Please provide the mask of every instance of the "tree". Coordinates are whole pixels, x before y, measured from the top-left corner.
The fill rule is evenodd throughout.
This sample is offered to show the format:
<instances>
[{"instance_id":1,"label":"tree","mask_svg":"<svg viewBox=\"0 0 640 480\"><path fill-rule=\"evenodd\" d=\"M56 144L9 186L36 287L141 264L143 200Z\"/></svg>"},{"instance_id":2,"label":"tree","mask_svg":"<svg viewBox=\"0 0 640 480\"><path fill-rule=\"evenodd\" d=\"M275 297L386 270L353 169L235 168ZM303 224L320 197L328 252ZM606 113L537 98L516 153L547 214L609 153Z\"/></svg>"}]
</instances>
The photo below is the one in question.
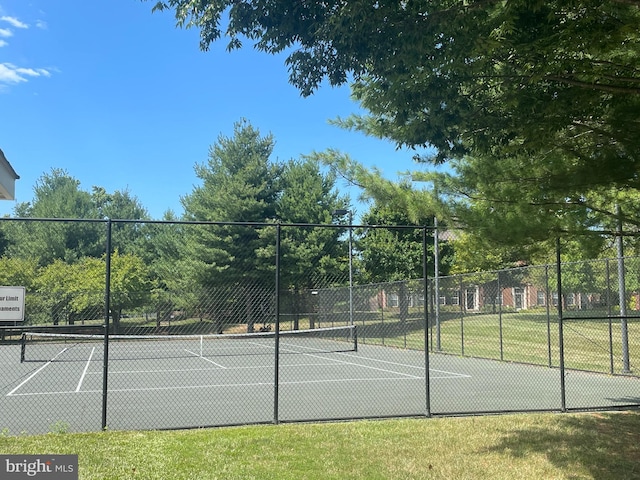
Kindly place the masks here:
<instances>
[{"instance_id":1,"label":"tree","mask_svg":"<svg viewBox=\"0 0 640 480\"><path fill-rule=\"evenodd\" d=\"M37 181L33 189L34 195L32 202L26 202L16 205L15 212L17 217L54 218L96 218L97 212L91 198L90 194L80 189L80 182L63 169L52 168L51 172L43 174Z\"/></svg>"},{"instance_id":2,"label":"tree","mask_svg":"<svg viewBox=\"0 0 640 480\"><path fill-rule=\"evenodd\" d=\"M364 228L359 236L358 248L363 270L362 274L366 282L371 283L409 280L423 277L423 243L421 226L433 227L433 218L424 218L420 221L414 222L403 212L383 204L375 204L363 217L363 223L373 225L395 225L402 226L415 225L415 228ZM431 271L428 275L433 276L433 230L428 230L427 235L427 247L430 257L428 264ZM440 274L448 274L448 263L447 259L450 255L445 247L442 258Z\"/></svg>"},{"instance_id":3,"label":"tree","mask_svg":"<svg viewBox=\"0 0 640 480\"><path fill-rule=\"evenodd\" d=\"M453 253L451 274L458 274L476 272L491 271L538 263L553 263L553 252L551 244L513 245L501 245L474 231L457 231L455 238L449 243Z\"/></svg>"},{"instance_id":4,"label":"tree","mask_svg":"<svg viewBox=\"0 0 640 480\"><path fill-rule=\"evenodd\" d=\"M611 244L611 234L616 231L619 219L616 206L621 206L625 234L632 235L639 229L637 210L640 193L637 189L586 185L574 185L567 181L563 174L557 174L563 163L562 159L557 159L558 168L555 172L542 165L523 158L512 158L491 166L485 161L472 157L451 163L454 171L421 176L432 182L439 197L445 199L442 210L445 216L464 226L468 242L455 242L457 250L466 244L479 254L475 257L483 264L492 257L490 250L502 249L500 255L506 263L491 268L507 267L517 261L532 263L555 261L555 239L560 236L570 238L572 246L570 259L575 261L599 257ZM637 252L637 240L630 236L625 239L625 245ZM459 251L456 256L459 261L463 254Z\"/></svg>"},{"instance_id":5,"label":"tree","mask_svg":"<svg viewBox=\"0 0 640 480\"><path fill-rule=\"evenodd\" d=\"M149 220L149 215L138 199L127 190L121 191L117 190L110 194L102 187L93 186L91 196L97 210L99 218L106 218L124 220ZM112 248L117 249L123 253L138 253L141 247L140 243L144 241L143 222L113 222L111 231L112 239Z\"/></svg>"},{"instance_id":6,"label":"tree","mask_svg":"<svg viewBox=\"0 0 640 480\"><path fill-rule=\"evenodd\" d=\"M148 219L148 212L141 204L138 199L127 190L121 191L116 190L114 193L110 194L102 187L93 186L92 189L92 199L97 209L98 215L103 218L141 220Z\"/></svg>"},{"instance_id":7,"label":"tree","mask_svg":"<svg viewBox=\"0 0 640 480\"><path fill-rule=\"evenodd\" d=\"M219 136L217 143L210 148L208 163L195 166L196 174L203 184L194 188L192 193L182 198L186 220L197 221L247 223L274 220L276 216L276 201L278 194L278 183L281 173L281 166L268 162L274 145L272 136L261 137L259 131L245 121L235 123L233 137ZM203 280L212 280L217 273L225 272L225 278L232 282L249 277L260 278L265 270L265 266L258 263L247 252L254 252L264 245L255 227L244 225L227 225L216 228L205 227L193 230L196 243L201 247L194 256L209 267L202 270Z\"/></svg>"},{"instance_id":8,"label":"tree","mask_svg":"<svg viewBox=\"0 0 640 480\"><path fill-rule=\"evenodd\" d=\"M72 293L72 286L77 283L77 272L78 268L60 259L55 259L46 266L42 268L37 278L34 286L39 302L40 309L46 313L44 315L40 314L36 316L41 319L43 324L51 320L55 326L62 322L67 321L73 323L72 316L81 312L77 305L73 305L74 295L78 291ZM83 288L87 288L85 282L92 280L88 275L83 278ZM95 318L99 318L99 309L95 312ZM104 293L104 286L101 291Z\"/></svg>"},{"instance_id":9,"label":"tree","mask_svg":"<svg viewBox=\"0 0 640 480\"><path fill-rule=\"evenodd\" d=\"M299 329L300 313L312 311L310 291L344 284L344 280L348 278L348 243L340 239L344 229L321 227L316 225L331 223L335 216L334 211L349 208L349 199L345 196L339 195L336 189L336 178L334 174L321 172L319 163L311 158L304 158L300 160L290 160L284 164L280 184L280 192L276 205L276 217L279 222L310 225L287 226L281 229L280 252L280 276L281 294L288 293L281 296L282 309L288 308L287 313L293 314L293 329ZM275 227L262 229L262 235L266 242L266 246L263 252L265 258L275 258Z\"/></svg>"},{"instance_id":10,"label":"tree","mask_svg":"<svg viewBox=\"0 0 640 480\"><path fill-rule=\"evenodd\" d=\"M436 215L440 218L444 218L444 208L438 196L429 190L419 190L414 187L412 175L407 175L397 182L384 178L376 168L369 169L353 159L348 155L333 149L329 149L323 152L314 152L309 157L325 165L351 185L358 186L361 190L360 200L364 202L372 202L386 206L390 210L403 213L410 224L418 225L426 219Z\"/></svg>"},{"instance_id":11,"label":"tree","mask_svg":"<svg viewBox=\"0 0 640 480\"><path fill-rule=\"evenodd\" d=\"M544 166L522 158L513 158L493 164L471 157L452 161L450 171L412 172L396 183L384 178L376 171L367 169L347 155L334 151L313 154L318 160L336 170L349 182L363 189L362 199L386 205L393 210L406 213L410 222L420 224L420 218L428 218L434 215L439 219L441 231L449 224L457 231L455 241L451 242L456 252L452 271L458 273L512 267L517 264L551 263L555 261L555 241L558 236L572 237L569 258L574 261L598 257L611 247L611 233L616 230L618 218L615 208L616 203L622 207L626 250L638 251L638 236L632 236L638 231L637 208L640 191L611 187L566 185L561 174L557 178ZM417 189L426 184L428 188Z\"/></svg>"},{"instance_id":12,"label":"tree","mask_svg":"<svg viewBox=\"0 0 640 480\"><path fill-rule=\"evenodd\" d=\"M102 318L104 311L106 272L105 255L101 258L85 257L72 264L57 259L42 270L35 283L39 294L45 299L43 302L55 324L65 320L72 324L78 319L91 319ZM141 258L128 254L122 255L115 251L111 257L110 309L113 322L112 332L117 332L120 327L120 321L123 309L134 308L144 305L150 297L152 286L148 268Z\"/></svg>"},{"instance_id":13,"label":"tree","mask_svg":"<svg viewBox=\"0 0 640 480\"><path fill-rule=\"evenodd\" d=\"M62 169L52 169L50 173L41 175L34 188L34 197L32 201L18 204L15 208L15 217L22 220L6 219L2 225L2 238L6 239L7 246L5 250L8 255L26 258L37 258L41 265L46 265L57 259L63 259L72 262L86 256L99 257L105 253L106 232L102 221L105 217L119 219L147 219L148 215L145 209L136 198L127 191L109 193L102 187L93 187L92 194L80 189L80 182ZM140 223L115 222L112 229L112 248L116 248L123 252L136 252L143 237ZM45 221L40 219L61 219L58 221Z\"/></svg>"},{"instance_id":14,"label":"tree","mask_svg":"<svg viewBox=\"0 0 640 480\"><path fill-rule=\"evenodd\" d=\"M225 222L258 222L275 218L275 201L278 191L277 181L281 172L281 166L268 162L273 149L274 141L272 136L261 137L259 131L251 126L248 121L243 120L235 123L233 137L219 136L216 144L210 147L208 163L195 165L196 176L202 181L202 185L194 188L192 193L182 198L182 203L185 210L185 217L190 220Z\"/></svg>"},{"instance_id":15,"label":"tree","mask_svg":"<svg viewBox=\"0 0 640 480\"><path fill-rule=\"evenodd\" d=\"M424 278L425 247L428 255L427 266L430 271L427 275L433 277L434 269L433 230L429 229L426 237L427 245L424 244L423 227L433 226L433 217L411 220L405 212L394 205L376 202L363 217L363 223L373 225L388 225L384 228L363 228L358 230L357 251L362 271L361 275L367 283L386 283L385 289L387 293L394 290L398 297L399 316L402 323L407 320L409 311L409 288L413 280ZM440 275L447 273L450 254L446 246L441 250ZM415 225L415 228L406 228L410 225Z\"/></svg>"},{"instance_id":16,"label":"tree","mask_svg":"<svg viewBox=\"0 0 640 480\"><path fill-rule=\"evenodd\" d=\"M37 258L40 265L46 265L57 259L65 259L73 261L84 256L100 256L104 251L103 231L96 222L73 221L77 219L97 219L97 211L89 193L79 189L79 182L62 169L52 169L51 173L42 175L34 187L34 201L17 204L15 208L15 217L25 219L70 219L53 222L35 221L3 221L3 230L9 244L6 250L7 255L25 258Z\"/></svg>"},{"instance_id":17,"label":"tree","mask_svg":"<svg viewBox=\"0 0 640 480\"><path fill-rule=\"evenodd\" d=\"M266 259L260 257L259 252L265 248L265 241L260 237L259 226L246 223L273 221L276 217L276 204L282 167L269 161L274 143L271 135L264 137L245 120L235 123L233 137L219 136L216 144L210 148L208 163L196 165L196 174L203 184L194 188L192 193L182 198L186 219L192 221L229 222L221 225L199 225L189 229L184 247L190 251L184 256L184 271L194 276L192 280L195 284L209 289L202 294L219 300L209 303L209 310L230 312L230 316L237 318L246 318L249 332L260 317L268 296L268 285L273 283L274 258ZM210 288L233 292L235 298L230 298L225 294L212 292Z\"/></svg>"},{"instance_id":18,"label":"tree","mask_svg":"<svg viewBox=\"0 0 640 480\"><path fill-rule=\"evenodd\" d=\"M137 250L140 257L149 268L154 285L153 296L157 315L156 320L159 327L161 321L170 318L171 312L178 310L185 311L193 309L194 297L197 297L194 280L198 276L193 269L199 264L192 258L192 248L185 242L189 238L190 226L181 222L172 211L166 211L162 219L163 223L146 223L140 229L142 237Z\"/></svg>"},{"instance_id":19,"label":"tree","mask_svg":"<svg viewBox=\"0 0 640 480\"><path fill-rule=\"evenodd\" d=\"M271 53L287 51L291 82L307 96L326 78L333 85L345 83L354 76L354 95L372 115L364 118L355 117L346 124L412 147L432 146L437 149L436 161L461 157L471 152L505 156L514 152L536 155L554 148L575 158L574 173L587 178L596 164L601 171L598 182L638 182L631 173L637 169L640 123L635 116L640 100L639 52L640 32L640 2L629 0L550 2L517 0L505 2L475 0L467 1L354 2L345 0L326 2L300 2L296 0L212 0L195 3L189 0L167 0L156 2L155 10L174 9L179 26L200 28L202 50L223 35L230 37L229 48L240 48L243 38L255 41L256 48Z\"/></svg>"},{"instance_id":20,"label":"tree","mask_svg":"<svg viewBox=\"0 0 640 480\"><path fill-rule=\"evenodd\" d=\"M468 220L470 230L489 220L509 233L511 242L534 242L542 236L597 229L606 222L594 214L600 206L613 220L613 208L598 201L611 195L606 191L640 188L640 125L636 113L640 104L640 2L633 0L550 2L520 0L505 2L490 1L330 2L300 2L292 0L210 0L195 4L187 0L167 0L156 3L155 10L174 9L179 25L200 28L203 50L222 35L222 23L231 49L240 47L244 38L254 41L258 49L271 53L288 52L289 80L308 96L327 78L333 86L352 80L353 95L370 114L336 120L338 125L395 141L399 145L417 149L416 160L434 162L455 161L471 167L463 172L459 192L468 196L464 211L445 208L453 192L442 189L433 203L442 205L438 218L448 217L459 225ZM367 196L379 197L378 182L366 182ZM473 175L483 171L485 181L496 170L496 181L479 183ZM478 235L490 236L493 232L483 225Z\"/></svg>"},{"instance_id":21,"label":"tree","mask_svg":"<svg viewBox=\"0 0 640 480\"><path fill-rule=\"evenodd\" d=\"M310 159L296 160L280 163L270 161L274 141L271 135L263 136L245 120L235 124L233 137L220 136L216 144L211 147L207 164L196 166L196 173L203 183L182 199L185 210L185 219L192 221L221 222L217 224L189 225L184 227L185 236L178 270L191 278L193 283L206 288L201 295L208 297L209 316L224 311L228 317L247 319L249 332L256 321L270 317L275 277L275 223L330 223L334 209L345 207L349 202L335 191L335 175L321 173L319 163ZM323 282L327 283L341 273L340 261L332 253L330 248L338 245L339 229L325 229L303 226L283 229L281 240L281 284L284 289L312 288Z\"/></svg>"},{"instance_id":22,"label":"tree","mask_svg":"<svg viewBox=\"0 0 640 480\"><path fill-rule=\"evenodd\" d=\"M38 272L38 266L35 259L12 258L4 256L0 258L0 285L7 286L23 286L29 289L33 284Z\"/></svg>"},{"instance_id":23,"label":"tree","mask_svg":"<svg viewBox=\"0 0 640 480\"><path fill-rule=\"evenodd\" d=\"M281 191L276 206L277 219L284 223L328 224L332 222L335 210L348 208L349 198L338 194L336 188L336 178L333 173L323 174L317 161L307 158L301 161L291 160L284 165L281 182ZM335 228L301 227L287 227L282 233L281 248L282 255L281 269L285 276L281 280L283 285L296 288L304 287L310 289L324 287L341 276L340 263L336 257L336 249L340 248L338 238L341 232Z\"/></svg>"},{"instance_id":24,"label":"tree","mask_svg":"<svg viewBox=\"0 0 640 480\"><path fill-rule=\"evenodd\" d=\"M120 331L120 322L123 310L136 308L147 305L150 299L154 284L151 278L151 271L142 258L131 254L121 254L116 250L111 257L110 292L110 307L113 324L113 332ZM89 259L94 265L98 267L97 259ZM100 260L100 266L104 267L104 260Z\"/></svg>"}]
</instances>

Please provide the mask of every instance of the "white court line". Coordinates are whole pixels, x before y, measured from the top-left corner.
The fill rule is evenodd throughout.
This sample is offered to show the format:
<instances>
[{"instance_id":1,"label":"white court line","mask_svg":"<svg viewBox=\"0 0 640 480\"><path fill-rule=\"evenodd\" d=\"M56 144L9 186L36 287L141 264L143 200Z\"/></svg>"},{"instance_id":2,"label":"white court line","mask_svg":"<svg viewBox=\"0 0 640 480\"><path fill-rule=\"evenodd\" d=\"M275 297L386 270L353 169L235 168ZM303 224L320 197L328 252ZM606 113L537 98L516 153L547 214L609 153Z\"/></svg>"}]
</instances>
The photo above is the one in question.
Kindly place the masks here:
<instances>
[{"instance_id":1,"label":"white court line","mask_svg":"<svg viewBox=\"0 0 640 480\"><path fill-rule=\"evenodd\" d=\"M119 374L166 374L170 373L193 372L216 372L225 369L230 369L227 367L210 367L208 368L165 369L124 370L114 370L110 369L108 373L109 376ZM98 372L89 372L88 375L102 375L102 371Z\"/></svg>"},{"instance_id":2,"label":"white court line","mask_svg":"<svg viewBox=\"0 0 640 480\"><path fill-rule=\"evenodd\" d=\"M264 369L273 370L274 365L254 365L250 366L241 366L217 368L194 368L172 369L149 369L127 370L109 370L109 375L147 374L163 374L189 372L215 372L222 369L230 371L249 370L255 370ZM322 367L339 367L342 365L331 359L331 363L319 363L315 362L309 363L294 363L288 364L280 362L280 366L283 368ZM434 375L432 373L429 377L438 379L447 378L471 378L470 375L434 369L430 369L430 372L437 372L444 375ZM88 375L102 375L102 371L97 372L88 372ZM414 378L426 378L423 376L417 376Z\"/></svg>"},{"instance_id":3,"label":"white court line","mask_svg":"<svg viewBox=\"0 0 640 480\"><path fill-rule=\"evenodd\" d=\"M291 352L303 355L307 357L323 359L336 363L350 365L383 372L395 374L412 378L425 378L392 370L389 370L354 362L350 362L328 358L318 355L312 353L320 351L316 348L294 345L296 350L286 348L287 342L281 342L281 349L285 351ZM343 352L331 352L333 353L342 356L407 368L416 369L423 371L425 367L417 365L407 364L395 362ZM185 349L186 352L213 364L223 369L232 369L230 370L253 368L265 368L263 367L227 367L216 362L195 352ZM452 378L456 377L467 378L471 378L470 375L440 370L430 369L430 371L439 372L451 377L434 377L437 378ZM273 351L275 346L256 342L251 342L252 345L258 346ZM304 349L314 351L309 353L301 352L297 349ZM325 365L328 366L332 364L311 364L306 366L311 366L316 365L321 366ZM266 368L273 368L271 365ZM192 370L183 370L187 372Z\"/></svg>"},{"instance_id":4,"label":"white court line","mask_svg":"<svg viewBox=\"0 0 640 480\"><path fill-rule=\"evenodd\" d=\"M136 370L109 370L109 375L120 374L150 374L157 373L161 374L166 373L195 372L216 372L222 369L231 371L256 369L265 369L274 370L274 365L254 365L252 366L224 367L218 368L194 368L172 369L158 369ZM334 362L330 363L306 363L286 364L280 363L280 367L293 367L298 368L302 367L325 366L333 366L335 367L340 366ZM102 371L98 372L89 372L88 375L102 375ZM204 356L203 359L207 360Z\"/></svg>"},{"instance_id":5,"label":"white court line","mask_svg":"<svg viewBox=\"0 0 640 480\"><path fill-rule=\"evenodd\" d=\"M88 369L90 365L91 360L95 351L95 347L93 347L90 354L85 366L78 384L76 388L76 392L79 392L80 390Z\"/></svg>"},{"instance_id":6,"label":"white court line","mask_svg":"<svg viewBox=\"0 0 640 480\"><path fill-rule=\"evenodd\" d=\"M131 392L161 391L182 390L194 390L210 388L233 388L263 386L273 386L273 382L253 382L251 383L223 383L196 385L134 388L119 388L117 389L109 388L109 393L118 392L122 393ZM411 376L403 377L356 378L311 380L291 381L280 382L280 385L300 385L311 384L357 382L380 382L425 380L425 377ZM59 395L79 393L102 393L101 389L97 390L71 391L38 392L32 393L21 393L15 394L12 396L36 396ZM451 374L455 376L431 376L431 379L448 379L461 378L456 374Z\"/></svg>"},{"instance_id":7,"label":"white court line","mask_svg":"<svg viewBox=\"0 0 640 480\"><path fill-rule=\"evenodd\" d=\"M154 387L109 389L109 392L116 392L120 393L133 392L181 390L192 390L212 388L239 388L244 387L267 386L272 387L274 382L254 382L252 383L229 383L181 386ZM360 382L383 381L406 381L419 380L422 378L416 377L408 378L391 377L387 378L351 378L341 379L317 380L280 382L280 385L298 385L307 384L330 383ZM56 391L52 392L24 393L16 394L14 396L44 396L49 395L72 394L77 392L69 391ZM76 393L103 393L100 388L95 390L86 390Z\"/></svg>"},{"instance_id":8,"label":"white court line","mask_svg":"<svg viewBox=\"0 0 640 480\"><path fill-rule=\"evenodd\" d=\"M284 348L280 345L280 351L287 351L303 355L306 357L317 358L330 361L335 362L342 364L361 367L367 369L385 372L412 378L421 378L414 375L404 373L361 364L357 363L328 358L314 354L301 352L299 350L295 350ZM296 348L302 348L304 349L318 351L318 349L296 345ZM272 349L275 347L267 346L268 348ZM399 366L403 364L394 364ZM335 353L341 353L339 352L332 352ZM361 357L355 357L358 358L363 358ZM283 344L286 345L286 342Z\"/></svg>"},{"instance_id":9,"label":"white court line","mask_svg":"<svg viewBox=\"0 0 640 480\"><path fill-rule=\"evenodd\" d=\"M361 359L369 361L388 364L409 368L418 369L422 371L425 369L424 365L420 366L418 365L406 364L395 362L388 361L370 357L366 357L358 355L341 352L337 352L338 355ZM471 375L435 369L429 368L429 372L438 372L442 373L456 377L471 378Z\"/></svg>"},{"instance_id":10,"label":"white court line","mask_svg":"<svg viewBox=\"0 0 640 480\"><path fill-rule=\"evenodd\" d=\"M224 366L213 361L208 358L196 353L189 350L185 349L186 352L192 354L196 357L200 358L208 362L213 364L222 369L226 369L228 368Z\"/></svg>"},{"instance_id":11,"label":"white court line","mask_svg":"<svg viewBox=\"0 0 640 480\"><path fill-rule=\"evenodd\" d=\"M327 359L323 357L309 353L302 353L302 355L313 358L320 358L324 360L329 360L337 362L341 364L356 366L372 370L385 372L412 378L421 378L418 376L413 375L395 371L361 364L353 362L344 361L336 359ZM401 365L400 363L395 365ZM360 356L356 358L361 358Z\"/></svg>"},{"instance_id":12,"label":"white court line","mask_svg":"<svg viewBox=\"0 0 640 480\"><path fill-rule=\"evenodd\" d=\"M355 354L344 352L331 352L337 355L359 359L373 362L386 364L413 369L417 369L423 371L425 367L424 365L417 365L394 362L371 357L366 357L359 354ZM462 374L440 370L437 370L430 368L429 371L438 371L450 375L470 378L471 376L466 374ZM326 358L324 357L319 357L310 353L305 353L294 350L288 350L290 351L304 355L319 358ZM368 366L357 363L345 362L346 363L352 365L360 366L364 368L373 368ZM296 348L299 348L318 351L310 347L296 346ZM400 372L391 372L400 374Z\"/></svg>"},{"instance_id":13,"label":"white court line","mask_svg":"<svg viewBox=\"0 0 640 480\"><path fill-rule=\"evenodd\" d=\"M68 348L64 348L50 360L43 365L35 371L21 383L8 393L6 396L13 396L18 389L19 389L34 377L41 371L46 367L52 363L58 356L62 354L68 350ZM20 395L22 394L17 394Z\"/></svg>"},{"instance_id":14,"label":"white court line","mask_svg":"<svg viewBox=\"0 0 640 480\"><path fill-rule=\"evenodd\" d=\"M294 368L320 366L331 366L348 365L398 375L404 377L386 378L370 378L314 380L291 382L281 382L280 385L295 384L337 383L350 381L354 382L402 380L425 380L424 376L411 375L392 370L375 367L359 363L329 358L320 355L283 348L283 350L297 353L308 358L321 359L324 363L306 363L286 364L280 363L281 367ZM158 387L131 389L109 389L109 391L119 392L140 391L173 390L232 387L247 386L273 385L272 381L268 383L260 382L261 383L221 384L186 386ZM424 366L420 366L395 362L343 352L334 352L332 353L345 357L408 368L424 370ZM219 370L215 369L175 369L110 371L109 374L154 373L210 371ZM203 359L222 369L230 371L252 369L273 369L273 365L248 366L240 367L226 367L190 351L186 350L190 354ZM437 372L442 375L430 375L430 379L445 379L472 378L470 375L434 369L429 369L430 373ZM101 389L96 391L72 392L50 392L15 394L24 396L62 394L73 393L100 393ZM32 377L28 379L7 395L11 395ZM273 350L273 346L258 345ZM301 347L310 350L318 350L307 347ZM37 371L32 376L46 366L46 364ZM61 355L66 349L55 356Z\"/></svg>"},{"instance_id":15,"label":"white court line","mask_svg":"<svg viewBox=\"0 0 640 480\"><path fill-rule=\"evenodd\" d=\"M436 378L454 378L458 377L465 378L472 378L472 376L468 374L463 374L452 372L441 370L435 369L431 369L430 367L429 372L437 372L442 373L448 375L450 375L450 377L433 377Z\"/></svg>"},{"instance_id":16,"label":"white court line","mask_svg":"<svg viewBox=\"0 0 640 480\"><path fill-rule=\"evenodd\" d=\"M319 358L353 366L358 366L363 368L386 372L413 378L425 378L418 376L412 375L392 370L383 369L366 365L360 363L340 361L340 360L328 358L310 353L305 353L298 350L293 350L280 347L281 349L296 353L313 358ZM425 366L420 366L389 361L380 359L342 352L332 352L338 355L352 358L402 367L416 369L424 371ZM467 378L471 378L470 375L438 370L430 369L430 371L436 371L452 376L447 378L452 378L456 377ZM304 349L317 351L317 349L297 345L294 347ZM275 347L258 344L257 345L272 349ZM287 345L285 341L283 345Z\"/></svg>"}]
</instances>

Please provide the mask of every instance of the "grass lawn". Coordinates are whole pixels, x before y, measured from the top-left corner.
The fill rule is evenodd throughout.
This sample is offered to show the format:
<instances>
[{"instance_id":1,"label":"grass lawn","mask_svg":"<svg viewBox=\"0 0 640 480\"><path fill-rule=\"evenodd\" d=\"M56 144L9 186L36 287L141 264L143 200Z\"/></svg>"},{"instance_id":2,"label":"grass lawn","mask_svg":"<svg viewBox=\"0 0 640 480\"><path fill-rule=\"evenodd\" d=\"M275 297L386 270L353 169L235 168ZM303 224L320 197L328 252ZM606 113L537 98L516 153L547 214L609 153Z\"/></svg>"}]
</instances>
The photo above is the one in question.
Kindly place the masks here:
<instances>
[{"instance_id":1,"label":"grass lawn","mask_svg":"<svg viewBox=\"0 0 640 480\"><path fill-rule=\"evenodd\" d=\"M0 451L4 454L79 454L79 479L172 479L279 479L492 479L600 479L640 479L640 411L629 412L574 414L536 414L451 418L386 420L337 423L234 427L230 428L153 432L52 433L38 436L0 436Z\"/></svg>"},{"instance_id":2,"label":"grass lawn","mask_svg":"<svg viewBox=\"0 0 640 480\"><path fill-rule=\"evenodd\" d=\"M557 318L551 317L548 325L545 313L522 312L504 314L500 317L496 314L473 314L460 318L444 313L440 328L440 345L443 352L454 354L543 365L549 365L549 354L553 366L559 366L559 331ZM609 332L609 322L605 320L585 320L565 320L563 329L564 339L565 367L570 368L609 373L612 359L615 374L623 371L621 340L621 325L614 319ZM359 337L363 343L422 349L424 345L423 321L415 320L402 324L395 315L387 315L385 322L369 320L359 324ZM632 370L637 369L640 350L640 321L635 320L628 322L628 340ZM429 332L431 347L437 347L436 328L432 327Z\"/></svg>"}]
</instances>

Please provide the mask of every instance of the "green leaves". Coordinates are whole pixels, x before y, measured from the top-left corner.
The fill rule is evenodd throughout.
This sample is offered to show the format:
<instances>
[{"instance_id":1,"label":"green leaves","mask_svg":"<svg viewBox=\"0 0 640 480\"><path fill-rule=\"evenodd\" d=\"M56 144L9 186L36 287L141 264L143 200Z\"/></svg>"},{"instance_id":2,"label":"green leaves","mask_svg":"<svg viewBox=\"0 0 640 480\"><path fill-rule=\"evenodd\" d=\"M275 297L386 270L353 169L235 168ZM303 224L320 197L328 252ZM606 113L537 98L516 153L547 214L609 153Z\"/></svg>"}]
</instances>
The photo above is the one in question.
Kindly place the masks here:
<instances>
[{"instance_id":1,"label":"green leaves","mask_svg":"<svg viewBox=\"0 0 640 480\"><path fill-rule=\"evenodd\" d=\"M233 137L220 136L216 144L211 146L207 163L196 166L196 173L203 183L183 198L186 219L219 222L234 222L243 224L203 225L185 230L185 243L182 256L194 265L187 270L193 272L199 284L215 284L272 279L275 266L275 229L245 223L330 223L332 210L346 207L348 200L335 191L335 175L321 172L319 163L313 159L291 160L285 163L273 162L270 158L274 143L272 135L262 136L247 120L235 123ZM339 232L330 228L320 232L310 229L291 229L286 232L282 240L284 270L290 276L282 280L284 284L293 283L295 277L322 264L325 271L331 263L324 260L328 253L322 249L328 243L335 242Z\"/></svg>"},{"instance_id":2,"label":"green leaves","mask_svg":"<svg viewBox=\"0 0 640 480\"><path fill-rule=\"evenodd\" d=\"M233 44L244 37L256 40L257 47L271 53L290 50L286 63L292 83L308 96L325 80L337 85L353 78L353 96L369 113L337 121L342 126L394 141L397 145L427 150L427 154L416 157L436 164L454 161L472 164L461 171L460 183L450 195L466 195L468 201L489 205L493 217L515 224L517 219L533 218L527 234L577 229L577 219L584 220L583 230L597 224L581 199L608 188L640 188L640 120L640 7L634 2L584 0L571 2L513 1L505 2L453 1L374 2L361 1L303 2L295 0L198 1L172 0L162 5L175 11L176 18L201 27L203 43L211 42L224 14L229 16L227 32ZM477 171L497 171L499 188L477 178ZM374 189L365 195L381 197L380 182L367 182ZM513 180L519 176L538 179L539 185ZM573 217L571 227L558 220ZM461 201L452 208L458 215ZM516 202L519 188L525 192Z\"/></svg>"},{"instance_id":3,"label":"green leaves","mask_svg":"<svg viewBox=\"0 0 640 480\"><path fill-rule=\"evenodd\" d=\"M100 312L104 301L106 274L106 265L105 258L84 257L75 263L71 264L58 259L40 270L34 282L37 291L48 298L52 311L61 310L59 306L64 305L72 313L78 314L88 310ZM148 297L152 288L149 270L141 258L131 255L121 255L117 251L112 254L111 261L111 302L112 310L120 310L124 308L132 308L143 303Z\"/></svg>"}]
</instances>

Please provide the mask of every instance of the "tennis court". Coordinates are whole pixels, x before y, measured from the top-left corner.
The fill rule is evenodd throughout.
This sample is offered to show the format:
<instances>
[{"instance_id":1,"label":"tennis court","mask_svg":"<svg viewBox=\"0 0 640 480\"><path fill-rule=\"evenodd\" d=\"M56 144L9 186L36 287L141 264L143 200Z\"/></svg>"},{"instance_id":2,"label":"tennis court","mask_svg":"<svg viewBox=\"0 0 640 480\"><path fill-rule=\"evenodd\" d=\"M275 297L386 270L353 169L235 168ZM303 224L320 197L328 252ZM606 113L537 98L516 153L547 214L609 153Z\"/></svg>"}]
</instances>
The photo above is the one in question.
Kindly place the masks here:
<instances>
[{"instance_id":1,"label":"tennis court","mask_svg":"<svg viewBox=\"0 0 640 480\"><path fill-rule=\"evenodd\" d=\"M428 385L424 352L372 345L358 345L352 329L324 329L312 333L293 336L283 335L275 341L273 334L248 338L216 338L212 347L202 335L176 339L158 338L109 342L109 360L105 378L104 346L94 338L60 342L50 338L34 345L0 345L0 356L3 360L0 405L3 417L0 426L11 434L56 431L100 431L103 412L109 429L152 429L187 428L255 423L328 420L436 414L541 410L559 410L563 407L558 369L430 353ZM620 407L640 401L640 380L635 377L610 376L583 372L568 372L566 378L566 408ZM105 383L108 387L106 399L103 394Z\"/></svg>"}]
</instances>

